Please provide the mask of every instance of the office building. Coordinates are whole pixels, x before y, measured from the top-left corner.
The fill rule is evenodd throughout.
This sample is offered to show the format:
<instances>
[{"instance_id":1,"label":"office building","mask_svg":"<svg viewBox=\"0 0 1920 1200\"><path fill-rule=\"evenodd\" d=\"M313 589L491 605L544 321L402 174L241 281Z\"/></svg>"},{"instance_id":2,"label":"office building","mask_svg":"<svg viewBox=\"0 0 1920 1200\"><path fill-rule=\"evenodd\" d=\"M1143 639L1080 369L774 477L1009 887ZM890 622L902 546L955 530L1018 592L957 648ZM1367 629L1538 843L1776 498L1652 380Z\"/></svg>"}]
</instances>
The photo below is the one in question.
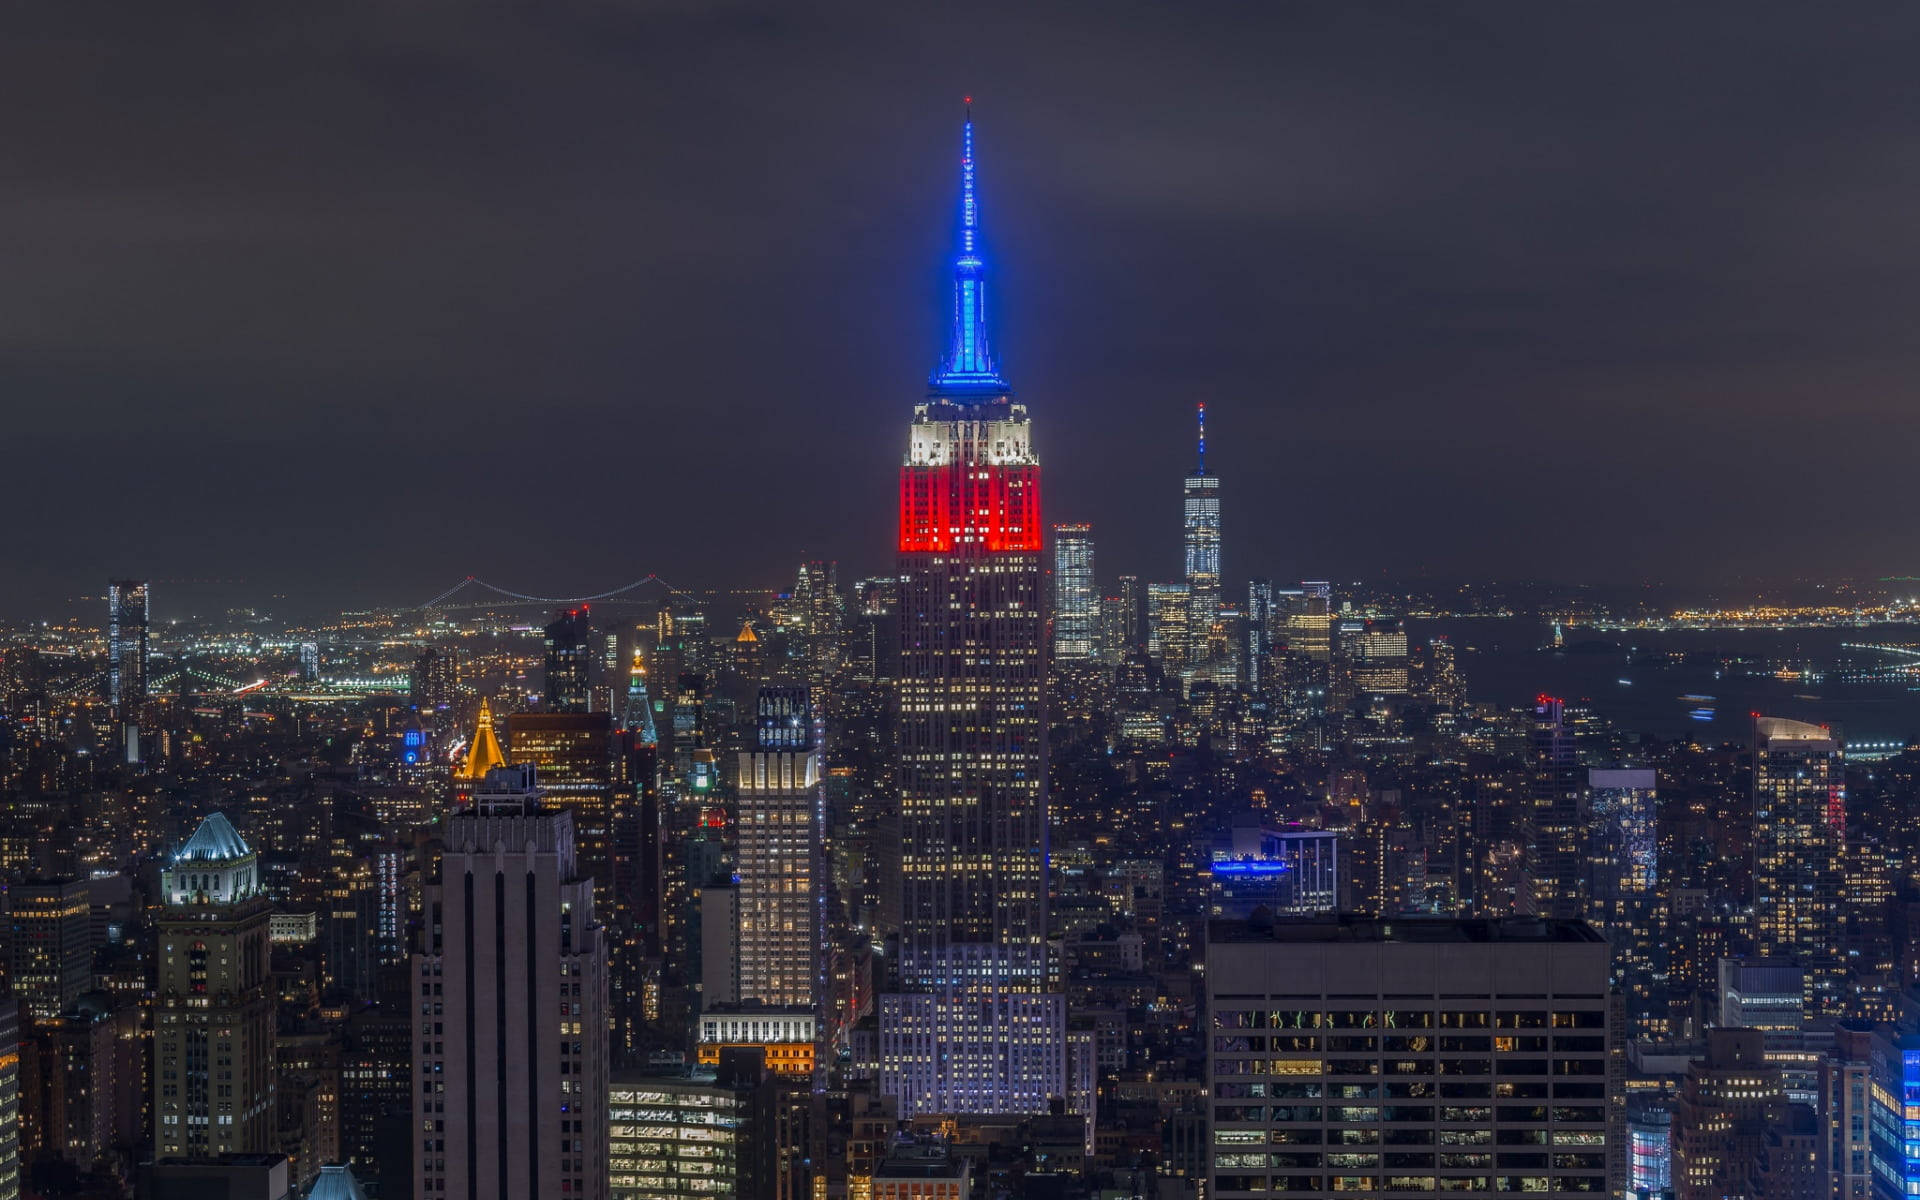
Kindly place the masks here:
<instances>
[{"instance_id":1,"label":"office building","mask_svg":"<svg viewBox=\"0 0 1920 1200\"><path fill-rule=\"evenodd\" d=\"M1763 1032L1752 1029L1709 1029L1706 1056L1689 1064L1681 1091L1674 1103L1671 1180L1675 1200L1723 1200L1727 1196L1752 1195L1754 1168L1760 1164L1769 1129L1791 1119L1780 1067L1766 1060Z\"/></svg>"},{"instance_id":2,"label":"office building","mask_svg":"<svg viewBox=\"0 0 1920 1200\"><path fill-rule=\"evenodd\" d=\"M1196 468L1183 482L1183 527L1184 577L1189 605L1190 659L1198 660L1205 648L1205 638L1218 616L1222 597L1220 479L1206 467L1206 408L1203 402L1197 406L1198 431Z\"/></svg>"},{"instance_id":3,"label":"office building","mask_svg":"<svg viewBox=\"0 0 1920 1200\"><path fill-rule=\"evenodd\" d=\"M1920 1192L1920 1115L1914 1108L1920 1101L1920 1036L1881 1030L1872 1033L1868 1054L1870 1079L1869 1162L1874 1200L1901 1200Z\"/></svg>"},{"instance_id":4,"label":"office building","mask_svg":"<svg viewBox=\"0 0 1920 1200\"><path fill-rule=\"evenodd\" d=\"M1806 970L1796 964L1772 959L1738 959L1721 957L1718 961L1717 1022L1720 1027L1753 1029L1764 1033L1769 1049L1796 1047L1805 1021Z\"/></svg>"},{"instance_id":5,"label":"office building","mask_svg":"<svg viewBox=\"0 0 1920 1200\"><path fill-rule=\"evenodd\" d=\"M21 1082L20 1057L17 1052L0 1052L0 1200L18 1200L22 1192L21 1123ZM0 999L0 1047L18 1047L21 1043L21 1027L17 1002L12 998Z\"/></svg>"},{"instance_id":6,"label":"office building","mask_svg":"<svg viewBox=\"0 0 1920 1200\"><path fill-rule=\"evenodd\" d=\"M937 1138L899 1138L888 1146L886 1153L874 1170L871 1181L871 1200L967 1200L972 1194L972 1164L969 1159L955 1154L947 1143Z\"/></svg>"},{"instance_id":7,"label":"office building","mask_svg":"<svg viewBox=\"0 0 1920 1200\"><path fill-rule=\"evenodd\" d=\"M592 712L581 711L558 713L514 713L508 717L507 752L512 764L535 766L545 803L572 812L574 845L582 876L594 880L597 912L613 912L612 890L615 876L612 860L616 755L612 714L604 711Z\"/></svg>"},{"instance_id":8,"label":"office building","mask_svg":"<svg viewBox=\"0 0 1920 1200\"><path fill-rule=\"evenodd\" d=\"M750 1049L758 1052L767 1071L809 1082L816 1068L820 1025L814 1010L808 1007L774 1007L757 1003L709 1005L702 1010L697 1029L697 1060L705 1066L717 1065L728 1050Z\"/></svg>"},{"instance_id":9,"label":"office building","mask_svg":"<svg viewBox=\"0 0 1920 1200\"><path fill-rule=\"evenodd\" d=\"M84 879L46 879L17 882L7 888L11 983L25 1019L50 1020L59 1017L92 986L93 946L89 883Z\"/></svg>"},{"instance_id":10,"label":"office building","mask_svg":"<svg viewBox=\"0 0 1920 1200\"><path fill-rule=\"evenodd\" d=\"M1405 696L1410 694L1407 638L1403 622L1396 618L1375 618L1364 621L1352 636L1347 647L1354 691L1358 696Z\"/></svg>"},{"instance_id":11,"label":"office building","mask_svg":"<svg viewBox=\"0 0 1920 1200\"><path fill-rule=\"evenodd\" d=\"M1830 1172L1833 1200L1869 1200L1873 1196L1872 1135L1874 1124L1873 1032L1869 1029L1841 1027L1835 1030L1834 1043L1821 1058L1819 1078L1820 1109L1828 1135L1826 1157ZM1920 1183L1920 1171L1901 1183Z\"/></svg>"},{"instance_id":12,"label":"office building","mask_svg":"<svg viewBox=\"0 0 1920 1200\"><path fill-rule=\"evenodd\" d=\"M229 1154L263 1154L277 1150L274 997L270 972L269 903L263 892L258 860L222 812L213 812L162 869L162 910L157 920L158 952L155 979L153 1113L156 1158L203 1159Z\"/></svg>"},{"instance_id":13,"label":"office building","mask_svg":"<svg viewBox=\"0 0 1920 1200\"><path fill-rule=\"evenodd\" d=\"M746 1003L809 1008L819 1001L819 975L823 959L821 918L824 899L820 857L824 810L820 756L815 744L815 716L808 688L802 687L761 688L757 708L758 748L739 753L737 783L738 1000Z\"/></svg>"},{"instance_id":14,"label":"office building","mask_svg":"<svg viewBox=\"0 0 1920 1200\"><path fill-rule=\"evenodd\" d=\"M1210 916L1247 919L1260 907L1275 915L1302 915L1333 912L1342 907L1343 877L1338 832L1299 828L1270 829L1255 818L1236 821L1226 838L1212 849L1210 861Z\"/></svg>"},{"instance_id":15,"label":"office building","mask_svg":"<svg viewBox=\"0 0 1920 1200\"><path fill-rule=\"evenodd\" d=\"M1209 1162L1206 1196L1226 1198L1287 1192L1490 1196L1525 1191L1608 1193L1625 1171L1610 1155L1610 1051L1607 944L1584 922L1527 919L1475 920L1343 916L1210 922L1207 943Z\"/></svg>"},{"instance_id":16,"label":"office building","mask_svg":"<svg viewBox=\"0 0 1920 1200\"><path fill-rule=\"evenodd\" d=\"M1195 637L1192 627L1192 607L1187 583L1150 583L1146 590L1147 654L1169 678L1182 678L1190 668Z\"/></svg>"},{"instance_id":17,"label":"office building","mask_svg":"<svg viewBox=\"0 0 1920 1200\"><path fill-rule=\"evenodd\" d=\"M915 410L900 479L900 673L895 695L902 910L897 993L882 995L879 1006L880 1080L904 1118L923 1113L1039 1112L1066 1091L1064 997L1047 991L1047 846L1040 475L1026 406L1015 401L989 350L970 116L963 131L960 249L954 264L953 344Z\"/></svg>"},{"instance_id":18,"label":"office building","mask_svg":"<svg viewBox=\"0 0 1920 1200\"><path fill-rule=\"evenodd\" d=\"M1100 607L1095 572L1094 544L1090 525L1085 523L1057 523L1052 526L1053 656L1057 663L1078 663L1093 660L1099 647Z\"/></svg>"},{"instance_id":19,"label":"office building","mask_svg":"<svg viewBox=\"0 0 1920 1200\"><path fill-rule=\"evenodd\" d=\"M616 1055L623 1062L639 1050L643 1027L657 1015L657 963L663 949L662 931L665 857L662 799L659 784L658 741L644 663L636 651L629 670L627 691L615 742L610 858L609 969Z\"/></svg>"},{"instance_id":20,"label":"office building","mask_svg":"<svg viewBox=\"0 0 1920 1200\"><path fill-rule=\"evenodd\" d=\"M1577 758L1573 732L1563 700L1543 694L1536 699L1529 743L1530 791L1527 871L1531 881L1531 913L1567 919L1585 917L1588 909L1587 846L1587 777Z\"/></svg>"},{"instance_id":21,"label":"office building","mask_svg":"<svg viewBox=\"0 0 1920 1200\"><path fill-rule=\"evenodd\" d=\"M592 882L583 877L576 857L572 811L543 805L534 767L519 765L495 769L476 789L469 807L449 817L439 879L427 889L425 952L414 955L414 1115L422 1146L416 1160L414 1195L496 1200L565 1195L601 1200L607 1196L607 951L595 912Z\"/></svg>"},{"instance_id":22,"label":"office building","mask_svg":"<svg viewBox=\"0 0 1920 1200\"><path fill-rule=\"evenodd\" d=\"M1661 935L1666 916L1665 900L1659 888L1656 772L1651 769L1592 769L1587 772L1590 826L1588 833L1589 887L1589 918L1601 929L1615 949L1614 983L1626 1002L1629 1028L1636 1036L1648 1036L1666 1028L1664 985L1668 959Z\"/></svg>"},{"instance_id":23,"label":"office building","mask_svg":"<svg viewBox=\"0 0 1920 1200\"><path fill-rule=\"evenodd\" d=\"M284 1154L273 1152L248 1153L234 1152L201 1159L162 1159L141 1165L138 1195L144 1200L294 1200L300 1193L292 1178L292 1165Z\"/></svg>"},{"instance_id":24,"label":"office building","mask_svg":"<svg viewBox=\"0 0 1920 1200\"><path fill-rule=\"evenodd\" d=\"M450 712L459 700L459 662L457 650L451 647L429 647L416 657L409 680L411 701L424 719Z\"/></svg>"},{"instance_id":25,"label":"office building","mask_svg":"<svg viewBox=\"0 0 1920 1200\"><path fill-rule=\"evenodd\" d=\"M838 586L836 563L830 560L817 560L801 564L793 595L793 610L798 623L796 644L802 654L804 676L818 685L833 677L842 664L845 652L845 599ZM758 676L749 676L749 682L757 682Z\"/></svg>"},{"instance_id":26,"label":"office building","mask_svg":"<svg viewBox=\"0 0 1920 1200\"><path fill-rule=\"evenodd\" d=\"M545 667L543 709L550 713L584 713L590 710L595 649L589 610L584 606L560 614L543 629Z\"/></svg>"},{"instance_id":27,"label":"office building","mask_svg":"<svg viewBox=\"0 0 1920 1200\"><path fill-rule=\"evenodd\" d=\"M1839 740L1828 728L1780 718L1754 717L1753 842L1754 941L1763 956L1795 960L1808 968L1815 1014L1838 1012L1843 969L1838 956L1843 937L1844 852L1846 815L1843 755Z\"/></svg>"},{"instance_id":28,"label":"office building","mask_svg":"<svg viewBox=\"0 0 1920 1200\"><path fill-rule=\"evenodd\" d=\"M777 1176L784 1138L776 1125L778 1091L751 1054L728 1053L718 1066L665 1075L618 1071L610 1082L606 1104L610 1119L609 1200L672 1200L682 1197L763 1197L767 1200L798 1200Z\"/></svg>"},{"instance_id":29,"label":"office building","mask_svg":"<svg viewBox=\"0 0 1920 1200\"><path fill-rule=\"evenodd\" d=\"M1332 615L1331 585L1326 582L1302 582L1300 596L1287 621L1289 652L1314 662L1325 663L1330 660Z\"/></svg>"},{"instance_id":30,"label":"office building","mask_svg":"<svg viewBox=\"0 0 1920 1200\"><path fill-rule=\"evenodd\" d=\"M117 718L124 722L137 722L138 707L147 697L149 690L150 584L142 580L113 580L108 583L108 656L107 699Z\"/></svg>"},{"instance_id":31,"label":"office building","mask_svg":"<svg viewBox=\"0 0 1920 1200\"><path fill-rule=\"evenodd\" d=\"M1260 693L1270 681L1271 671L1270 659L1274 652L1278 620L1276 591L1270 579L1256 578L1249 581L1244 631L1245 641L1245 681L1249 691Z\"/></svg>"}]
</instances>

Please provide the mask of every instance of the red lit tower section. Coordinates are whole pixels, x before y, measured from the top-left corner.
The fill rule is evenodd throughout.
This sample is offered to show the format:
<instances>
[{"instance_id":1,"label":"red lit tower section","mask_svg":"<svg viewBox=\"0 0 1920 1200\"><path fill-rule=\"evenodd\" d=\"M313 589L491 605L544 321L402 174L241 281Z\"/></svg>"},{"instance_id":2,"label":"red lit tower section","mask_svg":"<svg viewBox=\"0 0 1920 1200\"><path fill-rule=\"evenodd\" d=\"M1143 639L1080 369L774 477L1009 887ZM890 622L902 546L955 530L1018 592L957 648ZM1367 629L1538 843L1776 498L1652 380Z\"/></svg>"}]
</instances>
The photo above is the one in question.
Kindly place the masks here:
<instances>
[{"instance_id":1,"label":"red lit tower section","mask_svg":"<svg viewBox=\"0 0 1920 1200\"><path fill-rule=\"evenodd\" d=\"M984 550L990 552L1041 552L1040 466L1032 455L1026 407L1003 399L985 404L928 403L917 406L907 461L901 470L899 548L903 553Z\"/></svg>"},{"instance_id":2,"label":"red lit tower section","mask_svg":"<svg viewBox=\"0 0 1920 1200\"><path fill-rule=\"evenodd\" d=\"M988 397L936 397L916 407L901 477L901 663L898 695L903 839L902 978L911 990L1039 991L1045 979L1045 843L1041 481L1025 407L1002 394Z\"/></svg>"}]
</instances>

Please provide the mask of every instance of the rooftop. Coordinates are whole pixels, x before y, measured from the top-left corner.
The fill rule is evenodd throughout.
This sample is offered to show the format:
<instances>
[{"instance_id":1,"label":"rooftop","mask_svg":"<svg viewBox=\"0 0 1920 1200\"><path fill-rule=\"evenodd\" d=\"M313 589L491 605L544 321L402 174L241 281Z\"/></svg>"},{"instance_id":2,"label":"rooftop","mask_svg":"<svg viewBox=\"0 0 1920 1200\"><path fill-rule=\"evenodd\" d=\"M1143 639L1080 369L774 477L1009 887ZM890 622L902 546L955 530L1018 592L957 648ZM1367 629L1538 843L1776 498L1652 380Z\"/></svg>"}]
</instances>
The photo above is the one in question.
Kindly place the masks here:
<instances>
[{"instance_id":1,"label":"rooftop","mask_svg":"<svg viewBox=\"0 0 1920 1200\"><path fill-rule=\"evenodd\" d=\"M1465 919L1422 917L1381 918L1360 914L1331 915L1239 920L1215 920L1209 923L1209 942L1222 942L1471 944L1476 943L1598 943L1605 939L1585 921L1515 917L1492 919Z\"/></svg>"},{"instance_id":2,"label":"rooftop","mask_svg":"<svg viewBox=\"0 0 1920 1200\"><path fill-rule=\"evenodd\" d=\"M175 857L175 861L210 862L230 862L247 857L252 853L224 814L217 811L208 815L200 824L196 831Z\"/></svg>"}]
</instances>

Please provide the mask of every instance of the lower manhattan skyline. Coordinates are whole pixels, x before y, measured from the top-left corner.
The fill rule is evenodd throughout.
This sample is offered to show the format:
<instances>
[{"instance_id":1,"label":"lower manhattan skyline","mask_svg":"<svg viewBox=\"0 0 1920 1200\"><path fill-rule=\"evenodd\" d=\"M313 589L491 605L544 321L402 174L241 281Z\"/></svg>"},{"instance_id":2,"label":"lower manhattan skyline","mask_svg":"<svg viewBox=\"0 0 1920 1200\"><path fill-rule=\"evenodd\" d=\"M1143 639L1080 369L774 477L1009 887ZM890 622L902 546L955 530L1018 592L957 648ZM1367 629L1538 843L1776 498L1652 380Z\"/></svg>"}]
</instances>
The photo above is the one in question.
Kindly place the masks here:
<instances>
[{"instance_id":1,"label":"lower manhattan skyline","mask_svg":"<svg viewBox=\"0 0 1920 1200\"><path fill-rule=\"evenodd\" d=\"M1920 569L1906 524L1907 383L1920 248L1906 229L1915 16L1903 10L1465 4L883 8L634 0L193 12L111 4L1 14L0 78L17 90L0 194L16 253L0 280L0 371L15 505L0 569L0 1200L1492 1200L1532 1192L1627 1200L1907 1200L1920 1194Z\"/></svg>"},{"instance_id":2,"label":"lower manhattan skyline","mask_svg":"<svg viewBox=\"0 0 1920 1200\"><path fill-rule=\"evenodd\" d=\"M508 586L580 595L647 573L732 587L764 583L789 540L862 571L884 568L886 531L857 472L799 465L892 462L888 399L942 299L932 263L945 237L937 180L911 164L958 96L975 93L999 123L1000 298L1031 395L1048 399L1055 515L1099 525L1112 563L1159 576L1178 513L1140 503L1199 402L1211 406L1217 468L1235 480L1230 575L1715 581L1724 574L1909 574L1915 550L1897 519L1910 283L1908 124L1899 23L1809 20L1789 7L1618 8L1282 6L1253 14L1049 6L871 18L856 7L558 5L532 10L367 9L225 25L111 5L10 14L7 80L34 115L10 141L9 225L18 244L1 366L19 482L54 512L15 530L0 609L26 617L110 574L246 580L209 603L299 593L323 608L392 603L466 574L501 575L465 550L482 534L524 568ZM661 497L621 544L522 506L463 505L471 461L518 450L531 429L591 428L565 492L582 511L619 511L643 475ZM734 475L786 480L793 520L774 538ZM1762 480L1793 480L1793 504L1773 502ZM141 92L126 106L103 78Z\"/></svg>"}]
</instances>

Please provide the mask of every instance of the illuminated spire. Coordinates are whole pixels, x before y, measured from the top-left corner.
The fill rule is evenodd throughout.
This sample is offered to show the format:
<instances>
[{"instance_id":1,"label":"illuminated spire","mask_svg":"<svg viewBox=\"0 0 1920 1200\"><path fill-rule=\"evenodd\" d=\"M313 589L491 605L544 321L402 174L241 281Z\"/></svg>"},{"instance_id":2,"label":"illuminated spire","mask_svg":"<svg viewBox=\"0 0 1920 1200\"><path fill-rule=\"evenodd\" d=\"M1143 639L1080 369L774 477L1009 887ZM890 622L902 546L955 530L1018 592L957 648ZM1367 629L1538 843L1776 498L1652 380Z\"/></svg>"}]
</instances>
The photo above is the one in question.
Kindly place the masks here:
<instances>
[{"instance_id":1,"label":"illuminated spire","mask_svg":"<svg viewBox=\"0 0 1920 1200\"><path fill-rule=\"evenodd\" d=\"M1206 438L1205 421L1206 411L1204 402L1199 402L1198 407L1198 454L1196 474L1201 475L1206 475L1205 459L1206 449Z\"/></svg>"},{"instance_id":2,"label":"illuminated spire","mask_svg":"<svg viewBox=\"0 0 1920 1200\"><path fill-rule=\"evenodd\" d=\"M975 182L970 96L966 100L961 167L962 189L959 248L954 267L954 318L951 348L930 382L935 394L963 393L1004 393L1009 388L995 366L988 344L983 261L978 243L979 216Z\"/></svg>"},{"instance_id":3,"label":"illuminated spire","mask_svg":"<svg viewBox=\"0 0 1920 1200\"><path fill-rule=\"evenodd\" d=\"M646 681L646 670L641 652L636 649L633 655L629 678L629 685L622 722L623 728L633 732L637 745L656 745L658 741Z\"/></svg>"},{"instance_id":4,"label":"illuminated spire","mask_svg":"<svg viewBox=\"0 0 1920 1200\"><path fill-rule=\"evenodd\" d=\"M477 782L483 780L490 768L509 765L495 733L489 704L483 699L479 710L475 734L464 764L455 775L458 779Z\"/></svg>"}]
</instances>

